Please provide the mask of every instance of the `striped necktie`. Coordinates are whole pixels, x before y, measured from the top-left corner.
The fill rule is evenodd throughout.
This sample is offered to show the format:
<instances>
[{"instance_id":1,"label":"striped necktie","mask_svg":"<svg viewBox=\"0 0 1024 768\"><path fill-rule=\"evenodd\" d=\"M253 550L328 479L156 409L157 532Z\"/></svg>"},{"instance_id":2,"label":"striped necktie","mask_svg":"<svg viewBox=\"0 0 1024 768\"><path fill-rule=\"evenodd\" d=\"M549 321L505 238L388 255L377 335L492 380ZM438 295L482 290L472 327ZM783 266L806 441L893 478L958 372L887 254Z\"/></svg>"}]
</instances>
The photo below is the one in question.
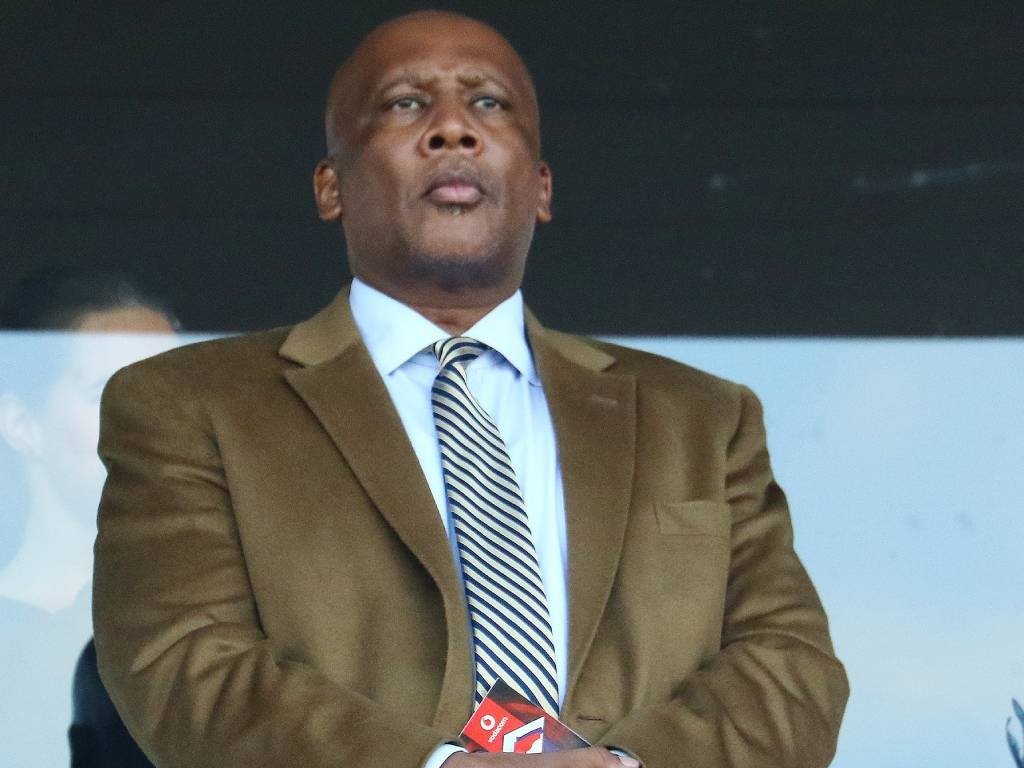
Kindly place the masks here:
<instances>
[{"instance_id":1,"label":"striped necktie","mask_svg":"<svg viewBox=\"0 0 1024 768\"><path fill-rule=\"evenodd\" d=\"M455 337L436 342L433 349L441 366L432 388L432 406L439 443L446 495L460 559L475 653L475 699L478 704L496 679L501 678L539 706L556 716L559 710L551 624L540 571L522 495L504 443L495 424L469 390L465 366L488 349L486 345L466 337Z\"/></svg>"}]
</instances>

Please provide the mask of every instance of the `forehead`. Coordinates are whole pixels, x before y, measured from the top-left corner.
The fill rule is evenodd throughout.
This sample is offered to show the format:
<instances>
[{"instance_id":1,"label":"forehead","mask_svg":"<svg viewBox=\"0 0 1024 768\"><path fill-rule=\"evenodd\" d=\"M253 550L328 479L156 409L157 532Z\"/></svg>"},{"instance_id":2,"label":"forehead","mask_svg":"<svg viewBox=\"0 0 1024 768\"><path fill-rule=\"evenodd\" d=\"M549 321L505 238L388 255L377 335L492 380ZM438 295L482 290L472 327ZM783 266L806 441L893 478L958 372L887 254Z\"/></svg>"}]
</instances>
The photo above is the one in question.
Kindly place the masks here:
<instances>
[{"instance_id":1,"label":"forehead","mask_svg":"<svg viewBox=\"0 0 1024 768\"><path fill-rule=\"evenodd\" d=\"M497 32L485 26L463 21L434 21L426 23L407 23L385 28L370 36L357 50L349 63L364 92L386 87L389 82L402 79L427 81L448 75L467 81L495 80L511 89L533 92L529 76L519 56Z\"/></svg>"}]
</instances>

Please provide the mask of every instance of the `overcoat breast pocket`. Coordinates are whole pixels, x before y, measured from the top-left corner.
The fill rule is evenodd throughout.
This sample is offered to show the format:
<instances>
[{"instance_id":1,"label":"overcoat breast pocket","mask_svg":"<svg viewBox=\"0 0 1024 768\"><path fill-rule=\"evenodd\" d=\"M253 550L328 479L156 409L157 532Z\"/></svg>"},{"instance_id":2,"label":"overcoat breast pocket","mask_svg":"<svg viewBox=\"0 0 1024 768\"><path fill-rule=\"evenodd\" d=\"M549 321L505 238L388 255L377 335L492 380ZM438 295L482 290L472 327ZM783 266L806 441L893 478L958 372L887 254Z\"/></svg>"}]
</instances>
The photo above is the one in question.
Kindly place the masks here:
<instances>
[{"instance_id":1,"label":"overcoat breast pocket","mask_svg":"<svg viewBox=\"0 0 1024 768\"><path fill-rule=\"evenodd\" d=\"M731 506L725 502L707 499L678 501L652 500L653 518L645 516L644 535L637 537L622 563L619 577L623 598L610 612L620 623L618 639L628 635L636 647L634 658L643 658L650 680L683 679L719 649L731 557Z\"/></svg>"},{"instance_id":2,"label":"overcoat breast pocket","mask_svg":"<svg viewBox=\"0 0 1024 768\"><path fill-rule=\"evenodd\" d=\"M662 534L674 536L709 536L729 541L731 528L731 511L728 503L711 500L692 500L677 502L657 502L654 506L659 529Z\"/></svg>"}]
</instances>

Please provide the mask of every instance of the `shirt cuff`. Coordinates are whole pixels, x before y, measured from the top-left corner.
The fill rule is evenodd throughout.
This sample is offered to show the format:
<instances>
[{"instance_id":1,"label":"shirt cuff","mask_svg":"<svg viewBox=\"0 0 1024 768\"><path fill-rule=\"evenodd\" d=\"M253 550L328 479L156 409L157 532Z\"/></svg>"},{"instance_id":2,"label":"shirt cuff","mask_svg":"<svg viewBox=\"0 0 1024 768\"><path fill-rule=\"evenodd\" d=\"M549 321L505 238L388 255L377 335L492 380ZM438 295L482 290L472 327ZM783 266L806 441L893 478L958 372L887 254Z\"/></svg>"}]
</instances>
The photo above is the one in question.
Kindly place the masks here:
<instances>
[{"instance_id":1,"label":"shirt cuff","mask_svg":"<svg viewBox=\"0 0 1024 768\"><path fill-rule=\"evenodd\" d=\"M626 751L615 747L608 746L606 749L617 756L622 757L629 757L638 760L640 759L637 756Z\"/></svg>"},{"instance_id":2,"label":"shirt cuff","mask_svg":"<svg viewBox=\"0 0 1024 768\"><path fill-rule=\"evenodd\" d=\"M468 752L462 747L454 744L446 743L438 746L427 758L424 762L422 768L439 768L450 755L459 752Z\"/></svg>"}]
</instances>

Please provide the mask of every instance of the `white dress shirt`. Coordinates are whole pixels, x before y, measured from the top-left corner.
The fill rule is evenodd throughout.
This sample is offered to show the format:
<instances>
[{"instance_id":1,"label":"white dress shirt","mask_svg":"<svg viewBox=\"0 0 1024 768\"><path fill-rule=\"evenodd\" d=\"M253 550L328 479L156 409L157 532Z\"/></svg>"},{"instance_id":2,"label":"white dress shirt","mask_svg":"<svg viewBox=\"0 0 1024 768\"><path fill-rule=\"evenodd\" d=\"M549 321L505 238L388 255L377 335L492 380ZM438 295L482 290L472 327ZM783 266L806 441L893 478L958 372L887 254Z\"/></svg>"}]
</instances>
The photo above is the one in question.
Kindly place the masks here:
<instances>
[{"instance_id":1,"label":"white dress shirt","mask_svg":"<svg viewBox=\"0 0 1024 768\"><path fill-rule=\"evenodd\" d=\"M568 643L567 550L563 488L552 421L526 336L521 293L517 291L463 334L491 348L467 365L467 378L474 396L495 422L503 438L523 496L544 585L552 627L560 703L566 690ZM431 403L431 388L440 366L431 349L434 342L451 336L414 310L354 278L350 294L350 306L360 334L396 408L429 487L449 539L460 577L459 557L448 513L441 462ZM460 747L446 745L431 753L423 768L435 768Z\"/></svg>"}]
</instances>

